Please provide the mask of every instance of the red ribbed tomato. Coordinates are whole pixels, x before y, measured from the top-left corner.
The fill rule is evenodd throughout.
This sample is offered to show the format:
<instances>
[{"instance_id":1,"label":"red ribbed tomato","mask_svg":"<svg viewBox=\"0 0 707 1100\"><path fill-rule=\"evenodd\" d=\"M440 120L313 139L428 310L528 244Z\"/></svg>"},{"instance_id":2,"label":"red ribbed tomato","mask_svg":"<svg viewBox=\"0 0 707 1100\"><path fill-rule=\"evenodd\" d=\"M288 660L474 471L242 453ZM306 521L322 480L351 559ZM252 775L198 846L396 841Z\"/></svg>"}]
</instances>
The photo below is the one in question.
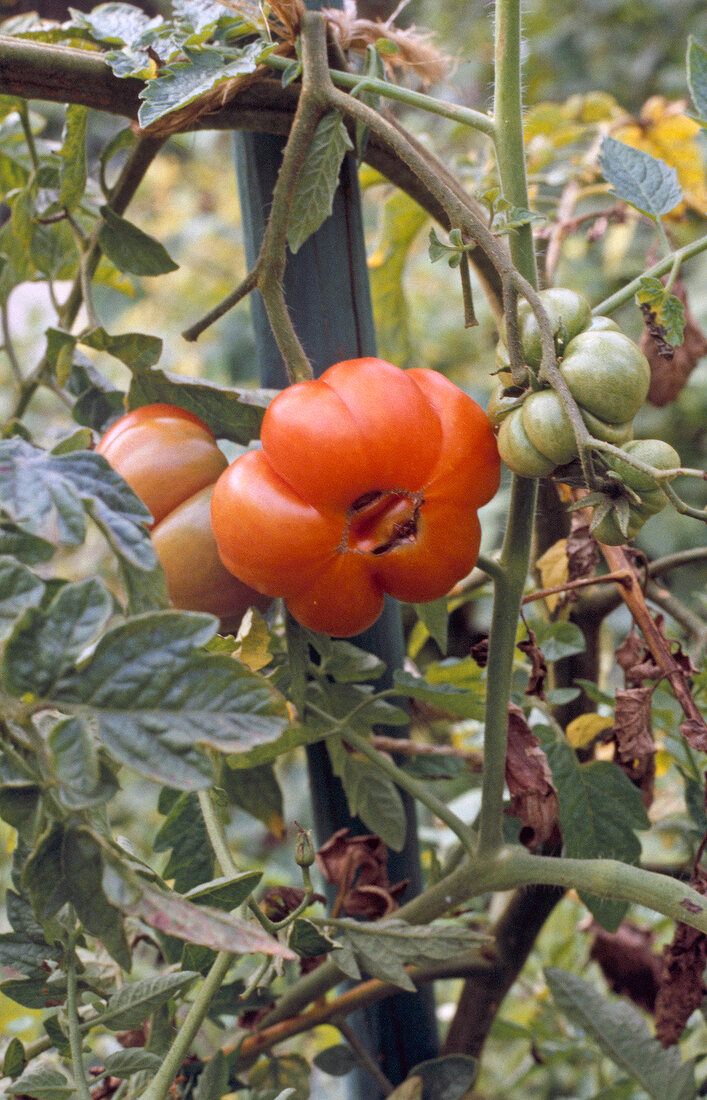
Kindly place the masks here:
<instances>
[{"instance_id":1,"label":"red ribbed tomato","mask_svg":"<svg viewBox=\"0 0 707 1100\"><path fill-rule=\"evenodd\" d=\"M126 481L151 512L154 522L151 531L153 546L165 572L170 600L174 606L186 610L207 611L221 618L223 629L236 629L249 606L265 607L269 601L244 584L224 568L219 558L210 524L210 502L214 483L227 466L227 461L205 423L188 411L167 404L154 404L133 410L114 423L100 440L97 450Z\"/></svg>"},{"instance_id":2,"label":"red ribbed tomato","mask_svg":"<svg viewBox=\"0 0 707 1100\"><path fill-rule=\"evenodd\" d=\"M381 360L369 358L341 362L328 369L318 380L295 384L278 395L266 411L261 431L262 449L243 454L218 478L212 500L212 526L222 561L232 573L267 596L283 596L292 615L306 627L336 636L351 636L371 625L380 614L386 593L404 601L425 602L442 596L475 565L481 536L476 510L492 498L499 485L500 465L494 436L484 411L468 396L438 372L422 369L404 371Z\"/></svg>"}]
</instances>

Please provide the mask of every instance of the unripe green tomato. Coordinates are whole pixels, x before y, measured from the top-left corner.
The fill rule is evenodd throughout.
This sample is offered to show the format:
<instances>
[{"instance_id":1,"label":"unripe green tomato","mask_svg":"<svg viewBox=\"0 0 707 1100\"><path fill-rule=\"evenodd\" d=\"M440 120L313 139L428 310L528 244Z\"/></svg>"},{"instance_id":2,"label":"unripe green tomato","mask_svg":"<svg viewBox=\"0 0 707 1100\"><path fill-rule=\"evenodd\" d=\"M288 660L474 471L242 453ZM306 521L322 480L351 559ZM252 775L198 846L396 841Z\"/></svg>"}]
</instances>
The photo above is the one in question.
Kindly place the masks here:
<instances>
[{"instance_id":1,"label":"unripe green tomato","mask_svg":"<svg viewBox=\"0 0 707 1100\"><path fill-rule=\"evenodd\" d=\"M674 469L680 466L680 456L672 446L660 439L638 439L626 443L622 449L644 463L662 470ZM625 484L640 494L661 491L654 479L628 464L613 456L609 456L608 460L612 468L621 478Z\"/></svg>"},{"instance_id":2,"label":"unripe green tomato","mask_svg":"<svg viewBox=\"0 0 707 1100\"><path fill-rule=\"evenodd\" d=\"M494 376L499 383L505 388L509 388L514 385L509 353L507 347L500 341L496 344L495 355L496 372ZM528 382L528 373L525 369L519 383L525 386Z\"/></svg>"},{"instance_id":3,"label":"unripe green tomato","mask_svg":"<svg viewBox=\"0 0 707 1100\"><path fill-rule=\"evenodd\" d=\"M638 514L646 521L650 518L664 509L670 500L662 489L656 489L640 493L640 503L634 506Z\"/></svg>"},{"instance_id":4,"label":"unripe green tomato","mask_svg":"<svg viewBox=\"0 0 707 1100\"><path fill-rule=\"evenodd\" d=\"M507 393L503 384L499 383L492 392L489 399L487 407L487 415L494 431L497 432L503 420L514 408L519 408L518 403L520 395L520 390L514 393Z\"/></svg>"},{"instance_id":5,"label":"unripe green tomato","mask_svg":"<svg viewBox=\"0 0 707 1100\"><path fill-rule=\"evenodd\" d=\"M568 464L577 454L577 447L572 425L562 406L560 399L554 390L547 389L529 393L522 406L522 424L530 443L543 455L557 466Z\"/></svg>"},{"instance_id":6,"label":"unripe green tomato","mask_svg":"<svg viewBox=\"0 0 707 1100\"><path fill-rule=\"evenodd\" d=\"M596 332L603 331L607 331L620 332L621 330L617 323L607 316L599 315L591 317L589 322L584 331Z\"/></svg>"},{"instance_id":7,"label":"unripe green tomato","mask_svg":"<svg viewBox=\"0 0 707 1100\"><path fill-rule=\"evenodd\" d=\"M632 438L633 430L633 420L623 424L609 424L588 412L579 405L583 420L591 435L600 440L611 443L616 446L621 446Z\"/></svg>"},{"instance_id":8,"label":"unripe green tomato","mask_svg":"<svg viewBox=\"0 0 707 1100\"><path fill-rule=\"evenodd\" d=\"M560 364L560 369L578 405L609 424L623 424L632 420L645 401L650 383L650 369L647 359L635 344L621 332L608 331L582 332L571 341Z\"/></svg>"},{"instance_id":9,"label":"unripe green tomato","mask_svg":"<svg viewBox=\"0 0 707 1100\"><path fill-rule=\"evenodd\" d=\"M558 287L541 291L539 296L548 316L555 341L556 351L561 355L569 342L586 328L591 318L590 306L584 296L566 288ZM523 300L518 307L519 330L525 361L533 368L539 367L542 357L542 347L539 327L535 316L527 300Z\"/></svg>"},{"instance_id":10,"label":"unripe green tomato","mask_svg":"<svg viewBox=\"0 0 707 1100\"><path fill-rule=\"evenodd\" d=\"M629 509L629 517L627 535L623 534L617 521L615 512L610 511L593 531L594 537L600 542L606 545L618 546L623 545L638 534L644 524L645 520L632 505Z\"/></svg>"},{"instance_id":11,"label":"unripe green tomato","mask_svg":"<svg viewBox=\"0 0 707 1100\"><path fill-rule=\"evenodd\" d=\"M501 458L511 470L522 477L531 478L548 476L555 469L556 463L544 455L531 443L523 426L522 409L517 409L506 417L501 425L498 436L498 448Z\"/></svg>"}]
</instances>

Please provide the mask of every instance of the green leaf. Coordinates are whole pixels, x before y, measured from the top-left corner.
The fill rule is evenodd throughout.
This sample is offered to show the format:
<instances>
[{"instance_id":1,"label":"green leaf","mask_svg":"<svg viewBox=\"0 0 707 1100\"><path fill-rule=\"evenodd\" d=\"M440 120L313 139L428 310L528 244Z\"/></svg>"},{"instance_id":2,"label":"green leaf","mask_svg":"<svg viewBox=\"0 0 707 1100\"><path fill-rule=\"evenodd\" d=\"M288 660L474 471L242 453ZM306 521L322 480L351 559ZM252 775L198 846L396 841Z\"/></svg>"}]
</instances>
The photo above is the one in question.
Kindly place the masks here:
<instances>
[{"instance_id":1,"label":"green leaf","mask_svg":"<svg viewBox=\"0 0 707 1100\"><path fill-rule=\"evenodd\" d=\"M280 736L265 744L259 745L228 755L228 766L233 769L250 769L255 766L271 763L280 757L296 748L314 743L321 740L322 734L319 728L303 726L289 726Z\"/></svg>"},{"instance_id":2,"label":"green leaf","mask_svg":"<svg viewBox=\"0 0 707 1100\"><path fill-rule=\"evenodd\" d=\"M449 612L446 597L426 603L413 605L418 618L423 623L430 635L435 641L443 654L447 652Z\"/></svg>"},{"instance_id":3,"label":"green leaf","mask_svg":"<svg viewBox=\"0 0 707 1100\"><path fill-rule=\"evenodd\" d=\"M405 963L423 964L452 958L470 950L479 942L479 936L458 923L440 921L425 925L410 925L397 917L373 922L363 922L346 919L327 921L338 937L345 937L353 950L359 964L373 977L392 982L404 989L414 992L416 988L404 968ZM336 952L332 960L337 961Z\"/></svg>"},{"instance_id":4,"label":"green leaf","mask_svg":"<svg viewBox=\"0 0 707 1100\"><path fill-rule=\"evenodd\" d=\"M128 398L128 407L132 409L154 403L173 404L196 414L208 425L216 437L230 440L244 445L259 437L264 412L276 391L225 389L207 381L186 381L183 376L170 374L159 370L146 370L133 366L133 375Z\"/></svg>"},{"instance_id":5,"label":"green leaf","mask_svg":"<svg viewBox=\"0 0 707 1100\"><path fill-rule=\"evenodd\" d=\"M341 742L341 738L328 738L327 745L334 772L341 780L352 816L358 815L366 826L394 851L401 851L405 842L407 825L404 808L400 794L393 782L385 776L369 761L346 751Z\"/></svg>"},{"instance_id":6,"label":"green leaf","mask_svg":"<svg viewBox=\"0 0 707 1100\"><path fill-rule=\"evenodd\" d=\"M90 934L99 938L111 955L124 970L130 971L132 963L130 950L123 926L122 914L107 898L101 885L103 873L103 862L101 849L86 828L66 830L62 848L62 863L70 900L81 923Z\"/></svg>"},{"instance_id":7,"label":"green leaf","mask_svg":"<svg viewBox=\"0 0 707 1100\"><path fill-rule=\"evenodd\" d=\"M317 957L328 953L337 946L335 941L321 932L309 919L299 917L295 919L292 925L288 941L290 947L302 957Z\"/></svg>"},{"instance_id":8,"label":"green leaf","mask_svg":"<svg viewBox=\"0 0 707 1100\"><path fill-rule=\"evenodd\" d=\"M117 358L132 370L149 369L160 359L163 343L159 337L139 333L109 334L102 328L97 328L81 336L81 343L96 350L105 351Z\"/></svg>"},{"instance_id":9,"label":"green leaf","mask_svg":"<svg viewBox=\"0 0 707 1100\"><path fill-rule=\"evenodd\" d=\"M31 1097L35 1100L66 1100L75 1095L74 1089L65 1075L47 1066L38 1066L32 1065L13 1083L11 1095L16 1096L22 1095Z\"/></svg>"},{"instance_id":10,"label":"green leaf","mask_svg":"<svg viewBox=\"0 0 707 1100\"><path fill-rule=\"evenodd\" d=\"M314 1065L321 1071L331 1076L344 1077L360 1064L355 1054L349 1046L343 1043L327 1047L314 1057Z\"/></svg>"},{"instance_id":11,"label":"green leaf","mask_svg":"<svg viewBox=\"0 0 707 1100\"><path fill-rule=\"evenodd\" d=\"M11 633L15 622L26 609L38 606L44 595L45 585L32 571L9 557L0 557L0 641L4 641Z\"/></svg>"},{"instance_id":12,"label":"green leaf","mask_svg":"<svg viewBox=\"0 0 707 1100\"><path fill-rule=\"evenodd\" d=\"M46 562L53 556L55 549L49 542L21 530L12 524L4 522L0 519L0 555L10 557L29 565L34 565Z\"/></svg>"},{"instance_id":13,"label":"green leaf","mask_svg":"<svg viewBox=\"0 0 707 1100\"><path fill-rule=\"evenodd\" d=\"M221 1050L217 1049L206 1062L199 1078L199 1089L198 1094L199 1100L218 1100L229 1091L229 1061Z\"/></svg>"},{"instance_id":14,"label":"green leaf","mask_svg":"<svg viewBox=\"0 0 707 1100\"><path fill-rule=\"evenodd\" d=\"M107 204L99 208L104 221L98 232L98 241L104 252L119 270L142 276L155 276L177 270L178 266L171 258L162 244L125 219L116 214Z\"/></svg>"},{"instance_id":15,"label":"green leaf","mask_svg":"<svg viewBox=\"0 0 707 1100\"><path fill-rule=\"evenodd\" d=\"M46 942L43 928L36 919L29 903L21 896L8 888L5 900L7 916L13 931L20 933L31 941L42 944Z\"/></svg>"},{"instance_id":16,"label":"green leaf","mask_svg":"<svg viewBox=\"0 0 707 1100\"><path fill-rule=\"evenodd\" d=\"M542 620L533 621L532 625L537 644L547 660L553 662L575 654L584 652L586 645L583 633L576 624L568 622L546 622Z\"/></svg>"},{"instance_id":17,"label":"green leaf","mask_svg":"<svg viewBox=\"0 0 707 1100\"><path fill-rule=\"evenodd\" d=\"M162 68L157 77L149 81L139 94L143 102L138 114L140 126L145 128L172 112L184 107L219 84L236 76L254 72L262 48L262 42L258 40L243 47L236 58L227 62L218 51L206 49L198 50L185 47L186 61L178 61Z\"/></svg>"},{"instance_id":18,"label":"green leaf","mask_svg":"<svg viewBox=\"0 0 707 1100\"><path fill-rule=\"evenodd\" d=\"M691 36L688 40L687 61L687 81L693 101L698 114L702 120L707 120L707 50Z\"/></svg>"},{"instance_id":19,"label":"green leaf","mask_svg":"<svg viewBox=\"0 0 707 1100\"><path fill-rule=\"evenodd\" d=\"M0 994L27 1008L34 1009L43 1009L56 1005L57 999L62 1000L66 992L65 982L57 984L48 982L49 977L46 973L43 977L15 980L13 979L0 983Z\"/></svg>"},{"instance_id":20,"label":"green leaf","mask_svg":"<svg viewBox=\"0 0 707 1100\"><path fill-rule=\"evenodd\" d=\"M346 152L354 149L341 116L336 110L326 114L318 123L310 144L305 161L299 174L293 195L287 237L288 244L292 253L296 253L302 245L322 224L332 213L334 196L338 185L340 167Z\"/></svg>"},{"instance_id":21,"label":"green leaf","mask_svg":"<svg viewBox=\"0 0 707 1100\"><path fill-rule=\"evenodd\" d=\"M117 780L99 759L96 747L85 725L79 718L72 717L55 720L46 742L49 753L49 765L55 784L56 794L63 806L70 810L85 809L102 804L114 796L118 788Z\"/></svg>"},{"instance_id":22,"label":"green leaf","mask_svg":"<svg viewBox=\"0 0 707 1100\"><path fill-rule=\"evenodd\" d=\"M21 1074L25 1064L25 1052L23 1044L17 1037L13 1037L10 1041L4 1053L2 1071L3 1076L16 1077Z\"/></svg>"},{"instance_id":23,"label":"green leaf","mask_svg":"<svg viewBox=\"0 0 707 1100\"><path fill-rule=\"evenodd\" d=\"M118 1050L104 1059L104 1069L101 1077L112 1076L124 1079L137 1072L146 1071L155 1073L162 1063L163 1059L150 1051L140 1048Z\"/></svg>"},{"instance_id":24,"label":"green leaf","mask_svg":"<svg viewBox=\"0 0 707 1100\"><path fill-rule=\"evenodd\" d=\"M283 816L283 795L271 764L263 764L247 771L230 769L226 764L221 773L221 785L225 791L230 804L238 807L265 825L268 830L280 840L284 839L286 831Z\"/></svg>"},{"instance_id":25,"label":"green leaf","mask_svg":"<svg viewBox=\"0 0 707 1100\"><path fill-rule=\"evenodd\" d=\"M381 226L376 248L369 260L369 274L377 338L381 353L392 362L404 367L415 361L415 342L405 282L407 265L420 232L428 220L428 215L415 200L400 190L394 188L383 204Z\"/></svg>"},{"instance_id":26,"label":"green leaf","mask_svg":"<svg viewBox=\"0 0 707 1100\"><path fill-rule=\"evenodd\" d=\"M263 872L259 871L248 871L231 876L223 876L201 884L186 892L184 897L196 904L207 904L214 907L232 911L246 901L261 880Z\"/></svg>"},{"instance_id":27,"label":"green leaf","mask_svg":"<svg viewBox=\"0 0 707 1100\"><path fill-rule=\"evenodd\" d=\"M86 533L86 511L90 514L107 538L114 551L138 569L147 570L155 568L156 559L145 524L150 520L149 512L121 477L115 473L103 457L93 452L80 452L55 456L39 450L20 438L0 439L0 509L17 527L54 545L74 547L82 544Z\"/></svg>"},{"instance_id":28,"label":"green leaf","mask_svg":"<svg viewBox=\"0 0 707 1100\"><path fill-rule=\"evenodd\" d=\"M74 25L85 28L96 41L114 45L132 45L137 43L146 30L161 23L161 17L150 18L142 11L130 3L110 2L100 5L90 13L86 14L69 8Z\"/></svg>"},{"instance_id":29,"label":"green leaf","mask_svg":"<svg viewBox=\"0 0 707 1100\"><path fill-rule=\"evenodd\" d=\"M320 654L321 660L320 671L340 683L353 683L379 679L385 673L386 665L380 658L346 641L326 639L322 636L308 632L310 645Z\"/></svg>"},{"instance_id":30,"label":"green leaf","mask_svg":"<svg viewBox=\"0 0 707 1100\"><path fill-rule=\"evenodd\" d=\"M464 1100L469 1094L478 1074L478 1061L470 1056L454 1054L429 1060L418 1064L409 1071L408 1077L421 1077L423 1085L421 1100Z\"/></svg>"},{"instance_id":31,"label":"green leaf","mask_svg":"<svg viewBox=\"0 0 707 1100\"><path fill-rule=\"evenodd\" d=\"M36 973L46 959L60 959L61 951L44 943L35 942L22 933L12 932L0 934L0 966L7 967L29 977L36 976Z\"/></svg>"},{"instance_id":32,"label":"green leaf","mask_svg":"<svg viewBox=\"0 0 707 1100\"><path fill-rule=\"evenodd\" d=\"M600 163L603 174L613 188L617 196L653 218L657 218L672 211L683 200L683 192L679 182L676 169L646 152L629 146L605 135L600 146Z\"/></svg>"},{"instance_id":33,"label":"green leaf","mask_svg":"<svg viewBox=\"0 0 707 1100\"><path fill-rule=\"evenodd\" d=\"M101 1015L110 1025L111 1029L117 1031L133 1029L139 1027L150 1013L182 991L199 976L196 972L181 971L125 983L117 992L110 997Z\"/></svg>"},{"instance_id":34,"label":"green leaf","mask_svg":"<svg viewBox=\"0 0 707 1100\"><path fill-rule=\"evenodd\" d=\"M394 685L406 696L426 702L447 712L461 717L483 720L483 701L482 686L480 680L475 690L459 689L452 683L443 681L432 683L427 679L397 669L394 675Z\"/></svg>"},{"instance_id":35,"label":"green leaf","mask_svg":"<svg viewBox=\"0 0 707 1100\"><path fill-rule=\"evenodd\" d=\"M59 203L69 211L73 210L79 203L83 197L86 185L86 140L88 108L77 104L67 106L62 145L58 154L61 159Z\"/></svg>"},{"instance_id":36,"label":"green leaf","mask_svg":"<svg viewBox=\"0 0 707 1100\"><path fill-rule=\"evenodd\" d=\"M592 983L574 974L551 967L545 970L545 976L556 1003L575 1025L594 1038L605 1055L641 1085L654 1100L693 1100L696 1094L693 1059L683 1064L679 1046L664 1049L651 1035L643 1015L627 999L615 1000L605 998Z\"/></svg>"},{"instance_id":37,"label":"green leaf","mask_svg":"<svg viewBox=\"0 0 707 1100\"><path fill-rule=\"evenodd\" d=\"M137 616L106 633L85 665L62 681L53 697L60 707L91 705L100 740L115 759L163 784L183 791L206 786L212 770L196 746L206 744L222 752L232 752L276 739L289 722L285 701L266 679L227 657L210 657L194 652L214 635L218 623L209 615L164 611Z\"/></svg>"},{"instance_id":38,"label":"green leaf","mask_svg":"<svg viewBox=\"0 0 707 1100\"><path fill-rule=\"evenodd\" d=\"M68 899L67 885L63 877L62 848L64 833L63 827L55 823L45 831L27 860L22 873L22 889L29 897L34 911L39 921L53 916Z\"/></svg>"},{"instance_id":39,"label":"green leaf","mask_svg":"<svg viewBox=\"0 0 707 1100\"><path fill-rule=\"evenodd\" d=\"M7 644L1 667L2 682L7 690L18 697L26 693L36 698L49 697L63 677L70 672L80 655L100 637L113 612L113 601L106 587L97 579L67 584L63 586L46 608L30 607L16 626Z\"/></svg>"},{"instance_id":40,"label":"green leaf","mask_svg":"<svg viewBox=\"0 0 707 1100\"><path fill-rule=\"evenodd\" d=\"M171 807L153 842L155 852L171 851L168 861L162 872L162 878L173 881L175 891L183 893L211 878L214 868L214 857L197 797L189 792L179 796ZM160 803L160 812L164 812Z\"/></svg>"},{"instance_id":41,"label":"green leaf","mask_svg":"<svg viewBox=\"0 0 707 1100\"><path fill-rule=\"evenodd\" d=\"M580 764L574 751L566 741L553 739L543 743L559 799L561 828L566 856L570 858L611 858L635 865L640 857L641 845L633 830L648 828L649 823L640 793L617 764L606 760ZM581 893L582 899L598 921L610 931L615 931L626 910L624 903ZM542 736L543 726L535 730Z\"/></svg>"}]
</instances>

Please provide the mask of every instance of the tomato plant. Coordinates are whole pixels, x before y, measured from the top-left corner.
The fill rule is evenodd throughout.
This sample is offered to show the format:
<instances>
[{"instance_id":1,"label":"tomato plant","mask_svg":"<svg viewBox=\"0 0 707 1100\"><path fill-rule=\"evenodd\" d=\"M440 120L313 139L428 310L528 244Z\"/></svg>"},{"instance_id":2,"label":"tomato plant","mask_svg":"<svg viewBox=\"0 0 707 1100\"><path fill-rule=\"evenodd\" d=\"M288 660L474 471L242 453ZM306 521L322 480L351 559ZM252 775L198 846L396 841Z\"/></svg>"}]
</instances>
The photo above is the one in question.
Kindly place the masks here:
<instances>
[{"instance_id":1,"label":"tomato plant","mask_svg":"<svg viewBox=\"0 0 707 1100\"><path fill-rule=\"evenodd\" d=\"M500 472L496 443L483 409L442 375L423 369L403 370L372 358L344 361L329 368L317 381L299 383L278 395L266 411L261 434L263 449L243 454L218 478L212 501L212 523L221 559L232 573L268 596L282 596L295 619L314 630L342 637L359 633L379 617L386 593L404 601L426 602L444 595L474 567L481 535L476 510L491 499L499 486Z\"/></svg>"},{"instance_id":2,"label":"tomato plant","mask_svg":"<svg viewBox=\"0 0 707 1100\"><path fill-rule=\"evenodd\" d=\"M225 630L236 629L247 609L253 605L263 609L269 601L228 572L221 564L210 524L210 503L214 484L228 463L209 428L199 417L184 409L165 404L153 404L135 409L115 421L101 438L96 449L126 481L152 514L151 536L153 545L164 570L171 602L178 609L209 612L219 617Z\"/></svg>"}]
</instances>

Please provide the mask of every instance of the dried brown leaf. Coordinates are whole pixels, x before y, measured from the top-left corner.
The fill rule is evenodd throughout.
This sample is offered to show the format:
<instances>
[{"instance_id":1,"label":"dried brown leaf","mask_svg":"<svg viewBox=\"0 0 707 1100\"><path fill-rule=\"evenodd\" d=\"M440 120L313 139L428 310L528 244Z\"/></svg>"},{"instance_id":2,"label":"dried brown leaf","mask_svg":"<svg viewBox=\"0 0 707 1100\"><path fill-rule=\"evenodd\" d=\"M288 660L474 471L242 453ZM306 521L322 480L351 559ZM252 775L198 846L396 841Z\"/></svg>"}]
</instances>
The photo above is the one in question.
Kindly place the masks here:
<instances>
[{"instance_id":1,"label":"dried brown leaf","mask_svg":"<svg viewBox=\"0 0 707 1100\"><path fill-rule=\"evenodd\" d=\"M612 991L619 995L625 995L645 1011L653 1012L663 965L661 955L652 950L655 937L652 931L639 927L628 921L624 921L615 933L608 932L596 923L591 926L594 936L589 956L599 964Z\"/></svg>"},{"instance_id":2,"label":"dried brown leaf","mask_svg":"<svg viewBox=\"0 0 707 1100\"><path fill-rule=\"evenodd\" d=\"M570 532L566 540L566 551L568 563L568 580L572 581L589 577L594 575L595 568L601 556L596 540L590 534L589 524L585 521L579 512L572 512Z\"/></svg>"},{"instance_id":3,"label":"dried brown leaf","mask_svg":"<svg viewBox=\"0 0 707 1100\"><path fill-rule=\"evenodd\" d=\"M678 923L671 943L665 948L659 990L656 1002L656 1036L665 1048L677 1043L690 1015L702 1002L705 990L702 977L707 961L707 935L682 923ZM690 885L703 895L707 893L707 877L699 870L692 878Z\"/></svg>"},{"instance_id":4,"label":"dried brown leaf","mask_svg":"<svg viewBox=\"0 0 707 1100\"><path fill-rule=\"evenodd\" d=\"M529 849L551 840L556 841L559 837L559 805L548 763L539 741L530 728L520 708L511 703L509 707L508 734L508 743L505 776L511 798L509 813L523 822L519 840Z\"/></svg>"},{"instance_id":5,"label":"dried brown leaf","mask_svg":"<svg viewBox=\"0 0 707 1100\"><path fill-rule=\"evenodd\" d=\"M685 285L677 280L671 292L683 302L686 322L682 346L671 348L672 355L668 358L664 353L663 343L658 332L657 337L652 334L650 329L641 336L640 346L649 361L651 369L651 381L647 400L650 404L660 407L674 401L685 385L690 375L701 358L707 354L707 338L696 322L687 304Z\"/></svg>"}]
</instances>

